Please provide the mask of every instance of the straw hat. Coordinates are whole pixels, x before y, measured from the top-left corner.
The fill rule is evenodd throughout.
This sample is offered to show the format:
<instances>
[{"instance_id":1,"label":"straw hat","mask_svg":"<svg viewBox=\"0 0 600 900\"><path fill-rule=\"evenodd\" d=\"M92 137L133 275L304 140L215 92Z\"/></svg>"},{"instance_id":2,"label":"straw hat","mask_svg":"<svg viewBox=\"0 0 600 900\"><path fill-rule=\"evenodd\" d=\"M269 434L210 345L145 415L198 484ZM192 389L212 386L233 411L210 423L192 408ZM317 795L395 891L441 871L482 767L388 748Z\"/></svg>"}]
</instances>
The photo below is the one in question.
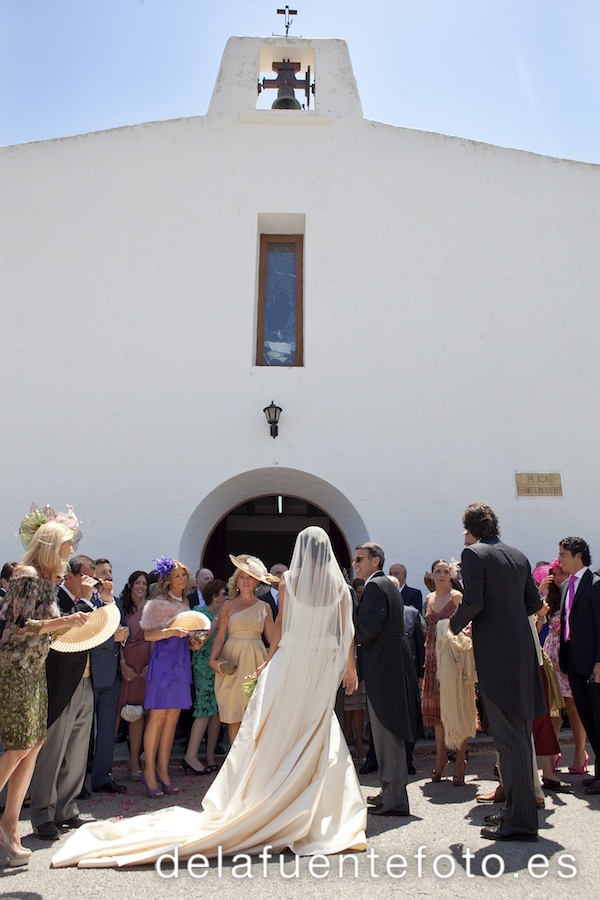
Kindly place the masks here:
<instances>
[{"instance_id":1,"label":"straw hat","mask_svg":"<svg viewBox=\"0 0 600 900\"><path fill-rule=\"evenodd\" d=\"M190 610L186 610L174 616L167 621L165 626L166 628L175 627L185 628L191 631L200 631L210 629L211 625L210 619L204 614L198 611Z\"/></svg>"},{"instance_id":2,"label":"straw hat","mask_svg":"<svg viewBox=\"0 0 600 900\"><path fill-rule=\"evenodd\" d=\"M229 558L236 568L259 581L269 585L279 582L279 577L271 575L267 570L263 562L258 557L248 556L246 560L242 560L229 553Z\"/></svg>"},{"instance_id":3,"label":"straw hat","mask_svg":"<svg viewBox=\"0 0 600 900\"><path fill-rule=\"evenodd\" d=\"M88 614L84 625L80 627L68 627L54 633L55 637L51 644L52 649L61 652L77 652L92 649L103 643L114 634L120 623L121 615L118 606L113 602L92 611Z\"/></svg>"}]
</instances>

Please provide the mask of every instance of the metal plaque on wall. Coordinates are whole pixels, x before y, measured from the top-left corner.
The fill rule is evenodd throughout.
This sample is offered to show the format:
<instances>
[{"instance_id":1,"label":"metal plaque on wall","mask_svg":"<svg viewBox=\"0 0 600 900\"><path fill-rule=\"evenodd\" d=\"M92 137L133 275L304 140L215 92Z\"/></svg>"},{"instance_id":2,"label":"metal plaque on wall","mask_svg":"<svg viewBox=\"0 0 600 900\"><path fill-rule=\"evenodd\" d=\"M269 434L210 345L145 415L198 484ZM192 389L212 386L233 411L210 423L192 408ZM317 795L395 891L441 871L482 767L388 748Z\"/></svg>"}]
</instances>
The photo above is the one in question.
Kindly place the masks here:
<instances>
[{"instance_id":1,"label":"metal plaque on wall","mask_svg":"<svg viewBox=\"0 0 600 900\"><path fill-rule=\"evenodd\" d=\"M563 497L561 476L560 473L515 473L516 489L518 497Z\"/></svg>"}]
</instances>

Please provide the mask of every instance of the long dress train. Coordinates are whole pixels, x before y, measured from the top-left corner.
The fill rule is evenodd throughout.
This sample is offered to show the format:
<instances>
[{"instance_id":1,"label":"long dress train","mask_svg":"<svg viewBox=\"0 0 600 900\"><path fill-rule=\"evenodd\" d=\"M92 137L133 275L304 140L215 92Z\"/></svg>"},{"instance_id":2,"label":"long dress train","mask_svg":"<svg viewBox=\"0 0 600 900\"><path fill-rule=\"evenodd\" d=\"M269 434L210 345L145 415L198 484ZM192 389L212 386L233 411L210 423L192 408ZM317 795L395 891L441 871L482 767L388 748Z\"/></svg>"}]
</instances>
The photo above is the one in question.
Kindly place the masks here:
<instances>
[{"instance_id":1,"label":"long dress train","mask_svg":"<svg viewBox=\"0 0 600 900\"><path fill-rule=\"evenodd\" d=\"M229 755L203 802L203 814L176 807L130 819L87 824L78 829L53 858L53 866L78 865L82 867L125 866L152 862L178 844L180 860L199 853L207 857L258 852L268 844L275 853L286 848L303 855L365 849L366 810L349 751L333 710L336 691L342 677L353 632L349 591L336 583L333 601L307 605L298 598L308 595L294 588L291 567L284 610L283 634L279 649L261 675ZM319 581L319 594L328 597L334 593L331 583Z\"/></svg>"}]
</instances>

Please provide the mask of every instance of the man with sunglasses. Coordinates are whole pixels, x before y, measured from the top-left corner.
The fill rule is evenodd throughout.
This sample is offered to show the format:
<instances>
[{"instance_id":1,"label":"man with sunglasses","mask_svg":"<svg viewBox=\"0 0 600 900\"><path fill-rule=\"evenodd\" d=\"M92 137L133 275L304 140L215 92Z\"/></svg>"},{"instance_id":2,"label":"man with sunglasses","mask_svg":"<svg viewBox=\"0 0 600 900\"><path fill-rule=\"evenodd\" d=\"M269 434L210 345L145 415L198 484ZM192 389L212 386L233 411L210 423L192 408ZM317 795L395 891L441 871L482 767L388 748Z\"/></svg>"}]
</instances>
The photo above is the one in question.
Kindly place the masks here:
<instances>
[{"instance_id":1,"label":"man with sunglasses","mask_svg":"<svg viewBox=\"0 0 600 900\"><path fill-rule=\"evenodd\" d=\"M368 812L380 816L408 816L410 812L407 788L408 774L405 741L416 741L418 699L417 682L410 649L405 631L403 601L398 589L383 572L385 560L383 549L375 543L367 542L357 547L353 563L357 578L365 579L365 587L356 615L356 642L361 645L361 654L372 736L377 758L382 789L380 794L366 799L373 805Z\"/></svg>"}]
</instances>

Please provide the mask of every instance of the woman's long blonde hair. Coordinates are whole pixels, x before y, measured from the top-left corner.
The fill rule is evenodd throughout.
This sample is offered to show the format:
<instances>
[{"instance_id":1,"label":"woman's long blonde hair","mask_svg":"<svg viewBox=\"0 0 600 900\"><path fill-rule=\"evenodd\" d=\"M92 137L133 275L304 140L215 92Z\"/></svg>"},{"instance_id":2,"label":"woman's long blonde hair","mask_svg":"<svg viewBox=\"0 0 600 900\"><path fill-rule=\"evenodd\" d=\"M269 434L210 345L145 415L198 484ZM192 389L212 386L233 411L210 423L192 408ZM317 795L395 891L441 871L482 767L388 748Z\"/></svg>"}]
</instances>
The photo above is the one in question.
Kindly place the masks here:
<instances>
[{"instance_id":1,"label":"woman's long blonde hair","mask_svg":"<svg viewBox=\"0 0 600 900\"><path fill-rule=\"evenodd\" d=\"M161 575L158 580L157 585L157 592L154 596L163 596L168 599L170 587L170 579L172 574L176 568L180 568L185 571L187 578L187 582L182 594L182 599L184 599L189 585L190 576L190 572L187 566L178 560L173 560L174 566L169 571L166 576Z\"/></svg>"},{"instance_id":2,"label":"woman's long blonde hair","mask_svg":"<svg viewBox=\"0 0 600 900\"><path fill-rule=\"evenodd\" d=\"M59 522L52 520L40 526L34 534L27 550L21 561L22 565L33 566L40 576L54 582L63 577L67 567L66 560L62 559L60 553L62 545L73 540L73 532Z\"/></svg>"}]
</instances>

